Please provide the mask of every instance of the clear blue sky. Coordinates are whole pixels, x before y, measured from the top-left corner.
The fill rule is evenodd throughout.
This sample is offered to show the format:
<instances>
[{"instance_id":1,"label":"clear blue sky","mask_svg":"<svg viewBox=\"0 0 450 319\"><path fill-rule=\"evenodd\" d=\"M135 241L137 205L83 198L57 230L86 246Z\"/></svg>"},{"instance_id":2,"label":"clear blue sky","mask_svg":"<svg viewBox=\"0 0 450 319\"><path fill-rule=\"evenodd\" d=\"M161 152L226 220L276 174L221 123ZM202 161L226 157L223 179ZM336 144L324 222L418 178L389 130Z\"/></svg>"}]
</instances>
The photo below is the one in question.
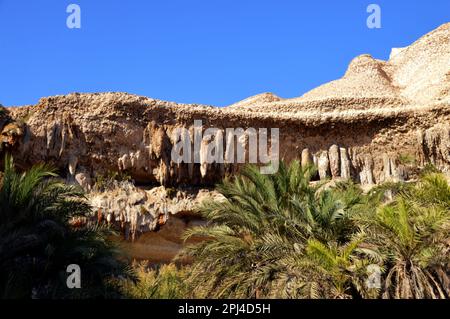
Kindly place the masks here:
<instances>
[{"instance_id":1,"label":"clear blue sky","mask_svg":"<svg viewBox=\"0 0 450 319\"><path fill-rule=\"evenodd\" d=\"M354 0L350 1L252 0L55 0L24 1L20 0L0 0L0 103L6 106L37 103L39 97L74 92L124 91L171 101L201 103L222 106L261 92L272 92L283 97L299 96L312 88L342 76L352 57L368 52L377 58L387 59L391 47L405 46L443 23L450 21L450 0ZM380 4L382 11L382 29L368 29L366 7L371 3ZM66 24L66 8L71 2L81 6L81 29L67 29Z\"/></svg>"}]
</instances>

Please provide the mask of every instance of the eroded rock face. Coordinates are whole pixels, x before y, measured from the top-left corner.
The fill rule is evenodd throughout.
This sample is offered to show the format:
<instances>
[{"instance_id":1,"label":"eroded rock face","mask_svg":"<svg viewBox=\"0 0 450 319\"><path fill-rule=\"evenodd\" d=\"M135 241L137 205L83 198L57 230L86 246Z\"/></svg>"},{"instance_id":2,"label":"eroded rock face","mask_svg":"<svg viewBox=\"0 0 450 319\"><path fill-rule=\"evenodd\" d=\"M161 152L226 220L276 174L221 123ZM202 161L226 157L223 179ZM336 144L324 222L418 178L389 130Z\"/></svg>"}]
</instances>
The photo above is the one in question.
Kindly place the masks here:
<instances>
[{"instance_id":1,"label":"eroded rock face","mask_svg":"<svg viewBox=\"0 0 450 319\"><path fill-rule=\"evenodd\" d=\"M371 156L367 155L362 157L361 164L362 169L360 170L359 177L360 183L364 185L373 185L374 183L373 170L373 160Z\"/></svg>"},{"instance_id":2,"label":"eroded rock face","mask_svg":"<svg viewBox=\"0 0 450 319\"><path fill-rule=\"evenodd\" d=\"M317 166L320 179L325 179L329 177L330 176L329 171L330 167L330 163L328 153L327 151L324 151L319 154L317 162Z\"/></svg>"},{"instance_id":3,"label":"eroded rock face","mask_svg":"<svg viewBox=\"0 0 450 319\"><path fill-rule=\"evenodd\" d=\"M350 165L351 165L347 150L346 148L342 147L339 148L339 152L341 167L340 171L342 179L351 179L351 169Z\"/></svg>"},{"instance_id":4,"label":"eroded rock face","mask_svg":"<svg viewBox=\"0 0 450 319\"><path fill-rule=\"evenodd\" d=\"M279 129L279 143L280 159L287 161L300 160L302 166L316 164L320 180L333 178L329 183L336 183L338 179L352 179L367 186L388 181L399 181L414 177L415 168L431 163L441 170L450 171L450 24L445 24L408 47L394 53L388 61L377 60L366 54L353 59L343 78L323 85L298 98L284 99L268 93L252 97L224 109L201 105L183 105L124 93L74 94L44 98L36 105L0 110L1 156L6 151L12 153L17 164L24 170L39 162L52 163L68 181L79 184L87 191L89 200L94 209L89 222L109 223L119 228L125 238L134 241L140 233L151 232L172 223L180 234L190 223L169 217L176 214L179 218L193 214L194 206L206 198L222 199L219 194L199 187L212 186L227 175L236 173L258 151L249 147L252 134L238 138L226 134L226 128ZM164 185L151 188L139 188L128 182L116 183L114 187L102 192L95 191L94 183L97 178L110 172L125 174L143 185ZM207 163L211 145L222 146L225 158L235 160L230 163ZM171 152L179 142L189 149L188 162L175 162ZM240 147L245 151L243 161L233 157L233 151ZM209 128L215 128L220 133L214 138L203 135ZM202 140L197 150L194 141L196 137ZM198 128L194 121L201 121Z\"/></svg>"},{"instance_id":5,"label":"eroded rock face","mask_svg":"<svg viewBox=\"0 0 450 319\"><path fill-rule=\"evenodd\" d=\"M6 120L2 122L3 140L15 146L12 151L18 164L25 168L39 162L51 162L64 174L72 177L88 189L97 175L107 172L124 172L139 182L170 186L191 185L214 185L226 175L236 173L244 163L206 163L209 140L205 139L197 151L192 141L198 133L194 127L194 120L201 120L200 135L210 128L217 128L222 134L213 142L226 144L229 138L224 132L229 128L278 128L280 133L279 140L280 158L288 162L299 158L303 165L312 162L318 166L320 178L352 178L363 184L379 183L391 179L404 179L410 177L402 158L413 158L419 166L430 162L443 170L450 170L449 145L450 105L449 93L450 81L450 24L445 24L395 55L388 61L380 61L366 55L355 58L343 78L315 89L299 98L283 99L271 94L263 94L226 108L217 108L201 105L183 105L123 93L77 94L44 98L35 106L6 109ZM189 163L175 163L171 155L172 148L180 139L190 147L192 159ZM249 149L248 137L233 140L233 147L243 146L245 150L245 163L256 153ZM11 125L4 127L4 123L18 123L22 120L24 124L21 130ZM186 129L181 137L176 137L176 129ZM225 156L231 149L224 147Z\"/></svg>"},{"instance_id":6,"label":"eroded rock face","mask_svg":"<svg viewBox=\"0 0 450 319\"><path fill-rule=\"evenodd\" d=\"M308 148L304 148L301 154L301 165L302 167L306 167L310 165L313 165L313 159L311 154Z\"/></svg>"},{"instance_id":7,"label":"eroded rock face","mask_svg":"<svg viewBox=\"0 0 450 319\"><path fill-rule=\"evenodd\" d=\"M332 145L329 150L330 170L333 178L337 178L341 176L340 171L340 151L338 146L336 145Z\"/></svg>"},{"instance_id":8,"label":"eroded rock face","mask_svg":"<svg viewBox=\"0 0 450 319\"><path fill-rule=\"evenodd\" d=\"M206 199L212 199L219 200L223 197L215 191L206 189L177 189L165 188L164 186L154 187L148 190L142 189L137 187L130 182L117 182L115 187L109 190L101 192L89 192L88 199L93 209L92 221L96 222L113 224L121 230L125 239L134 241L139 234L157 230L169 220L171 215L176 215L179 217L194 215L194 207Z\"/></svg>"},{"instance_id":9,"label":"eroded rock face","mask_svg":"<svg viewBox=\"0 0 450 319\"><path fill-rule=\"evenodd\" d=\"M449 146L450 105L441 105L425 110L397 110L396 115L370 112L353 117L347 117L346 113L325 121L327 114L317 119L279 115L274 118L234 112L202 106L182 106L124 94L73 95L44 99L35 107L23 130L30 133L14 135L16 147L13 152L17 163L26 168L38 162L49 162L57 166L62 173L73 176L87 187L86 183L91 185L96 175L111 171L125 172L138 182L159 184L168 186L189 185L212 185L218 182L228 173L236 173L243 163L223 164L218 163L208 164L205 160L208 150L205 143L198 149L199 163L174 163L171 157L171 151L176 142L172 137L174 129L182 127L193 134L193 121L200 118L203 122L202 132L210 127L216 127L222 131L229 127L280 128L280 156L287 161L298 159L305 165L312 162L319 166L320 178L352 178L363 183L378 183L390 178L401 178L398 168L398 158L400 154L407 154L417 159L418 166L429 162L434 163L439 169L448 170L450 166ZM235 149L239 143L248 150L248 139L235 140ZM223 133L220 137L226 146L227 138ZM11 108L10 113L13 121L15 110ZM191 137L192 157L195 153ZM4 127L9 132L13 127ZM250 154L246 151L246 162Z\"/></svg>"},{"instance_id":10,"label":"eroded rock face","mask_svg":"<svg viewBox=\"0 0 450 319\"><path fill-rule=\"evenodd\" d=\"M417 140L419 147L419 158L422 163L430 162L438 167L447 166L450 161L450 124L439 123L423 131L418 131L417 136Z\"/></svg>"},{"instance_id":11,"label":"eroded rock face","mask_svg":"<svg viewBox=\"0 0 450 319\"><path fill-rule=\"evenodd\" d=\"M21 142L24 135L24 125L21 124L17 122L13 122L4 126L2 130L1 131L1 139L0 143L1 143L0 147L2 151L6 150L10 150L10 152L13 148L17 147L20 142Z\"/></svg>"}]
</instances>

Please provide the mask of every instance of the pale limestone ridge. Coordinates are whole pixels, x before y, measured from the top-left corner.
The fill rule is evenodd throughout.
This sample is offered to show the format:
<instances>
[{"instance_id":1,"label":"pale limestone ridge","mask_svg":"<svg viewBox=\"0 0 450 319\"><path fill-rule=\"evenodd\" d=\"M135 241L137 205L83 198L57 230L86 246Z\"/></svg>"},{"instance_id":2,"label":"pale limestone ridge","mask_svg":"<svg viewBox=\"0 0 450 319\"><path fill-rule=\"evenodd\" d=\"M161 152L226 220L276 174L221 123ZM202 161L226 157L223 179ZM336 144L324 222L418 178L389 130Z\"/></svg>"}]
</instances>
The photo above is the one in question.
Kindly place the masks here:
<instances>
[{"instance_id":1,"label":"pale limestone ridge","mask_svg":"<svg viewBox=\"0 0 450 319\"><path fill-rule=\"evenodd\" d=\"M229 106L229 107L233 108L237 108L252 107L262 103L268 103L282 101L283 99L270 92L265 92L267 93L262 93L245 99Z\"/></svg>"},{"instance_id":2,"label":"pale limestone ridge","mask_svg":"<svg viewBox=\"0 0 450 319\"><path fill-rule=\"evenodd\" d=\"M345 75L340 79L327 83L308 92L298 98L270 101L259 99L258 95L254 97L255 101L246 107L249 111L260 112L270 112L297 113L301 111L364 110L401 107L431 105L437 103L449 103L450 77L450 23L446 23L435 30L422 37L414 43L407 47L393 50L388 61L378 60L367 54L359 56L352 60Z\"/></svg>"},{"instance_id":3,"label":"pale limestone ridge","mask_svg":"<svg viewBox=\"0 0 450 319\"><path fill-rule=\"evenodd\" d=\"M402 96L418 103L427 103L439 101L448 101L450 89L450 23L446 23L435 30L422 37L410 46L405 48L388 62L395 69L392 75L393 83L398 87L402 88L401 93Z\"/></svg>"},{"instance_id":4,"label":"pale limestone ridge","mask_svg":"<svg viewBox=\"0 0 450 319\"><path fill-rule=\"evenodd\" d=\"M91 112L97 112L90 106L95 105L101 113L104 107L117 108L117 105L143 105L146 110L164 110L176 113L176 116L187 117L191 114L203 113L215 118L226 116L269 118L285 118L299 121L318 122L332 118L340 118L350 121L353 115L358 118L366 112L369 118L384 116L388 117L413 110L420 111L431 108L447 108L450 103L450 23L446 23L418 40L410 46L395 50L388 61L378 60L367 54L354 58L342 78L322 85L297 98L283 99L272 93L263 93L248 98L224 108L219 108L198 104L181 104L124 93L70 94L66 96L55 96L41 99L38 106L59 104L74 107L86 107ZM22 111L10 109L13 113Z\"/></svg>"},{"instance_id":5,"label":"pale limestone ridge","mask_svg":"<svg viewBox=\"0 0 450 319\"><path fill-rule=\"evenodd\" d=\"M222 139L227 128L278 128L280 133L280 157L288 162L304 155L318 165L320 178L352 178L364 184L378 183L391 179L406 179L414 174L413 168L402 162L402 158L415 158L418 166L431 162L441 169L450 171L450 102L449 97L450 69L449 24L445 24L392 56L389 61L382 61L365 54L355 58L342 78L319 87L298 98L283 99L271 93L260 94L224 108L195 104L180 104L124 93L73 94L43 98L34 106L8 108L3 116L2 145L13 153L17 163L24 168L39 162L50 162L87 189L97 174L112 171L124 171L139 182L169 185L213 185L227 175L236 173L244 163L219 164L191 163L176 164L171 159L171 151L178 140L176 133L180 127L190 133L179 137L192 148L193 144L190 135L193 131L194 120L202 120L202 130L213 127L221 132ZM202 143L200 154L207 152L207 143ZM233 142L246 147L246 139Z\"/></svg>"}]
</instances>

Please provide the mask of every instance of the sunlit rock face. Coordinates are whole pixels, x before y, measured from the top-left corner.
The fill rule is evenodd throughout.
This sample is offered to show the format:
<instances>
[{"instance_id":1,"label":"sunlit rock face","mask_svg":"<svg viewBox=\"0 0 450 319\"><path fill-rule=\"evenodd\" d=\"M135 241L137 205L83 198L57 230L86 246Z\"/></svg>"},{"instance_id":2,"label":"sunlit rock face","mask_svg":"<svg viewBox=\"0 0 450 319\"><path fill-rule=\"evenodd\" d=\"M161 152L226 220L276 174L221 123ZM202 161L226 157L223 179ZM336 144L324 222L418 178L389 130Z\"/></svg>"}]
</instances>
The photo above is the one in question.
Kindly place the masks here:
<instances>
[{"instance_id":1,"label":"sunlit rock face","mask_svg":"<svg viewBox=\"0 0 450 319\"><path fill-rule=\"evenodd\" d=\"M316 179L330 179L331 184L342 179L351 179L368 187L382 182L407 180L415 177L419 168L431 163L443 171L450 171L450 24L445 24L407 47L393 51L388 61L378 60L367 54L353 58L344 77L314 89L298 98L286 99L271 93L264 93L223 108L194 104L178 104L124 93L74 94L42 98L37 105L20 107L0 108L0 160L6 152L12 153L18 167L25 169L42 162L53 164L68 182L80 185L87 193L88 200L93 208L90 218L75 220L73 224L106 223L121 231L123 238L134 243L135 257L146 259L151 255L156 261L170 260L182 246L180 236L186 228L203 221L194 213L194 207L200 202L209 198L220 200L220 196L210 189L226 176L236 174L257 150L250 148L251 134L236 139L226 133L228 129L279 129L279 159L286 161L299 160L303 166L315 164L318 170ZM243 162L233 161L222 163L208 161L209 145L223 145L224 158L233 158L233 149L242 148L244 157ZM99 191L98 185L99 178L111 173L125 175L136 182L122 181ZM187 147L188 161L174 162L172 151L179 142ZM218 132L214 137L203 135L212 127ZM269 152L273 153L274 142L270 137L267 147ZM195 141L199 134L200 142L196 148Z\"/></svg>"},{"instance_id":2,"label":"sunlit rock face","mask_svg":"<svg viewBox=\"0 0 450 319\"><path fill-rule=\"evenodd\" d=\"M0 136L1 140L0 149L2 151L11 151L18 146L24 136L24 124L16 122L11 122L11 123L4 125L1 131Z\"/></svg>"},{"instance_id":3,"label":"sunlit rock face","mask_svg":"<svg viewBox=\"0 0 450 319\"><path fill-rule=\"evenodd\" d=\"M166 226L167 222L172 216L176 215L180 218L188 218L201 219L194 211L195 206L207 199L219 200L223 197L213 190L190 188L179 189L167 188L163 186L147 188L140 188L128 181L122 182L115 182L113 186L108 189L99 191L94 190L88 193L88 200L93 209L91 218L88 222L106 223L114 226L121 231L124 238L133 242L142 234L157 230L164 226L166 228L172 225Z\"/></svg>"},{"instance_id":4,"label":"sunlit rock face","mask_svg":"<svg viewBox=\"0 0 450 319\"><path fill-rule=\"evenodd\" d=\"M19 165L25 168L39 162L52 162L63 175L76 181L86 189L92 188L96 176L110 172L124 172L140 183L176 187L185 185L198 186L212 186L226 175L236 173L242 167L243 163L209 163L205 161L210 140L203 140L198 151L194 147L194 120L202 120L201 133L210 128L217 128L221 133L213 140L227 145L226 128L279 128L279 158L288 161L299 159L303 163L317 163L320 179L351 179L368 185L390 180L398 180L412 178L415 171L403 160L407 158L419 166L431 162L444 171L450 169L448 148L450 117L450 24L445 24L421 38L410 46L395 52L388 61L377 60L366 54L355 58L342 78L319 87L298 98L284 99L270 93L258 95L224 108L201 105L184 105L124 93L74 94L42 98L37 105L5 109L0 122L2 131L2 145L10 149ZM178 141L189 145L193 154L198 152L199 162L175 163L170 152ZM248 148L248 139L233 141L233 147L244 146L247 162L252 153ZM185 129L180 137L176 137L176 129Z\"/></svg>"}]
</instances>

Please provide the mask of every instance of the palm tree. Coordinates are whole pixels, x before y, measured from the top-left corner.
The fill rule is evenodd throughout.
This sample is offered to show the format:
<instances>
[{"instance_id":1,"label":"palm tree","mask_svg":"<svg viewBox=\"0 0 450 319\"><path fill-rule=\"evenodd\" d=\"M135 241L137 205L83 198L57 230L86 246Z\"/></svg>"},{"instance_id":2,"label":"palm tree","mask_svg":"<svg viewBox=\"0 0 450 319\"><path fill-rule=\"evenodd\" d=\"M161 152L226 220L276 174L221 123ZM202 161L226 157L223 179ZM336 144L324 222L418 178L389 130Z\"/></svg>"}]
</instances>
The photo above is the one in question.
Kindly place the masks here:
<instances>
[{"instance_id":1,"label":"palm tree","mask_svg":"<svg viewBox=\"0 0 450 319\"><path fill-rule=\"evenodd\" d=\"M362 234L358 233L348 243L344 244L331 243L325 244L316 240L309 240L303 265L301 267L304 271L313 274L308 278L310 287L314 283L322 289L318 292L323 298L346 299L355 297L372 298L377 297L379 290L377 287L372 288L367 285L368 274L367 271L369 266L378 264L381 258L371 250L361 247ZM316 280L311 282L311 277Z\"/></svg>"},{"instance_id":2,"label":"palm tree","mask_svg":"<svg viewBox=\"0 0 450 319\"><path fill-rule=\"evenodd\" d=\"M203 202L198 211L208 220L208 225L191 229L186 232L185 237L203 236L206 240L187 248L183 253L193 257L194 262L186 275L194 297L223 297L252 298L267 297L302 298L448 298L450 290L449 269L450 259L450 187L442 175L434 172L423 175L417 183L389 183L376 187L367 194L363 194L360 188L351 182L337 182L334 187L309 182L315 172L313 167L302 168L295 160L289 167L282 163L277 174L263 176L256 167L247 167L235 179L227 179L217 188L224 197L222 201ZM379 285L373 287L367 283L370 266L378 267Z\"/></svg>"},{"instance_id":3,"label":"palm tree","mask_svg":"<svg viewBox=\"0 0 450 319\"><path fill-rule=\"evenodd\" d=\"M283 275L296 264L296 259L304 258L309 239L314 239L325 242L332 241L337 243L346 241L352 232L356 230L349 215L351 209L358 201L354 192L352 201L349 192L355 188L341 186L338 190L324 189L321 184L313 186L310 182L316 171L314 167L302 168L298 161L293 161L290 166L280 163L279 171L272 175L262 175L257 167L247 166L240 175L231 180L227 179L218 188L225 200L203 202L198 211L205 217L209 225L188 230L184 237L201 236L208 239L186 249L184 253L192 257L194 261L188 276L188 282L193 288L193 294L199 297L256 297L281 296L289 289ZM340 196L347 199L341 201Z\"/></svg>"},{"instance_id":4,"label":"palm tree","mask_svg":"<svg viewBox=\"0 0 450 319\"><path fill-rule=\"evenodd\" d=\"M120 280L118 284L121 289L122 294L127 298L136 299L180 299L186 297L188 289L184 282L184 269L177 268L177 266L173 264L163 265L155 269L150 269L144 262L139 264L135 265L138 280L134 280L130 279L126 280Z\"/></svg>"},{"instance_id":5,"label":"palm tree","mask_svg":"<svg viewBox=\"0 0 450 319\"><path fill-rule=\"evenodd\" d=\"M73 217L86 216L91 209L84 199L82 191L75 187L66 185L58 180L54 171L46 165L38 165L23 173L16 172L12 158L6 155L0 191L0 298L32 298L103 297L115 292L109 288L108 281L111 276L123 274L128 275L126 265L116 259L116 249L107 239L109 230L96 225L83 228L72 227L70 223ZM68 289L66 285L66 267L70 264L77 264L82 268L81 289Z\"/></svg>"},{"instance_id":6,"label":"palm tree","mask_svg":"<svg viewBox=\"0 0 450 319\"><path fill-rule=\"evenodd\" d=\"M383 289L383 298L448 298L450 294L449 266L450 262L450 244L449 240L450 222L450 187L442 175L435 173L423 176L416 186L403 193L392 203L378 208L375 218L369 225L367 243L376 246L379 253L384 257L386 268L386 274Z\"/></svg>"},{"instance_id":7,"label":"palm tree","mask_svg":"<svg viewBox=\"0 0 450 319\"><path fill-rule=\"evenodd\" d=\"M421 206L425 206L436 205L450 212L450 186L448 182L444 176L440 173L432 172L433 173L426 174L422 176L417 185L404 195L410 200L415 202Z\"/></svg>"}]
</instances>

